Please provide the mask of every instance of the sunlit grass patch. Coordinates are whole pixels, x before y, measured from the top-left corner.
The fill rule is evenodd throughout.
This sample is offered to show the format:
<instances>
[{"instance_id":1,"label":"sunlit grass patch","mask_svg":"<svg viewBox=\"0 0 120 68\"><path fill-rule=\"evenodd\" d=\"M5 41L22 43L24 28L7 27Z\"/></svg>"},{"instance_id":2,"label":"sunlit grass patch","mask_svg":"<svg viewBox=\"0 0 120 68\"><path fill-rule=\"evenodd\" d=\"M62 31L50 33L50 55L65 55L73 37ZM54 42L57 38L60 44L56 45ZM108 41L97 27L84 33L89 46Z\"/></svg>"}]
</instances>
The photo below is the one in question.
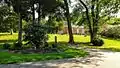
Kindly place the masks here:
<instances>
[{"instance_id":1,"label":"sunlit grass patch","mask_svg":"<svg viewBox=\"0 0 120 68\"><path fill-rule=\"evenodd\" d=\"M119 51L120 49L120 40L111 39L107 38L101 38L104 40L105 44L104 45L99 47L97 46L88 46L89 44L90 39L89 36L86 36L86 37L83 35L74 35L74 40L76 43L80 43L80 46L83 46L93 48L107 49L111 50L115 50ZM16 33L15 33L12 35L5 33L6 34L3 33L1 34L0 35L0 44L6 43L7 42L11 44L13 44L17 39L18 34ZM60 43L67 44L69 39L69 35L66 34L62 35L57 34L56 37L57 35L57 39L58 43ZM48 42L50 43L54 43L55 39L54 40L55 34L47 34L49 35L49 39ZM85 44L82 44L83 43Z\"/></svg>"}]
</instances>

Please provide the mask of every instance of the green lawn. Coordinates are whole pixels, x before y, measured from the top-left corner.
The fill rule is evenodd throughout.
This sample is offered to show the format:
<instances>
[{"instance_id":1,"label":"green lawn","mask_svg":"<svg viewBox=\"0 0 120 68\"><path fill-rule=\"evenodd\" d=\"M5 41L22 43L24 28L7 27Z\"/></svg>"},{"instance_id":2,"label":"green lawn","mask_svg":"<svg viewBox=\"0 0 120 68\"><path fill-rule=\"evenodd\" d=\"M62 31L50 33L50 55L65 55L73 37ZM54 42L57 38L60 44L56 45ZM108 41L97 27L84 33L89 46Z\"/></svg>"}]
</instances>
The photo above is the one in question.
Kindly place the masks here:
<instances>
[{"instance_id":1,"label":"green lawn","mask_svg":"<svg viewBox=\"0 0 120 68\"><path fill-rule=\"evenodd\" d=\"M120 51L120 40L111 39L107 38L101 38L103 39L105 44L102 46L88 46L88 43L90 40L89 36L85 37L81 35L74 35L74 39L76 43L80 43L80 46L86 46L84 47L94 48L105 49L115 51ZM68 42L68 35L57 35L59 43L60 42L64 42L64 43ZM50 37L49 42L55 41L54 40L54 35L50 35Z\"/></svg>"},{"instance_id":2,"label":"green lawn","mask_svg":"<svg viewBox=\"0 0 120 68\"><path fill-rule=\"evenodd\" d=\"M15 63L30 62L41 61L48 60L52 60L61 59L70 58L83 57L87 56L88 53L82 50L70 48L68 49L67 49L63 52L55 53L51 53L37 54L39 53L33 54L22 54L14 53L4 52L0 52L1 56L0 54L0 64L11 64Z\"/></svg>"},{"instance_id":3,"label":"green lawn","mask_svg":"<svg viewBox=\"0 0 120 68\"><path fill-rule=\"evenodd\" d=\"M83 43L89 42L89 36L85 37L82 35L74 35L74 41L78 43L82 42ZM69 36L65 34L66 35L57 35L58 42L62 42L67 43L69 39ZM56 35L50 34L49 33L49 38L48 42L54 42L54 36Z\"/></svg>"},{"instance_id":4,"label":"green lawn","mask_svg":"<svg viewBox=\"0 0 120 68\"><path fill-rule=\"evenodd\" d=\"M99 47L90 46L88 47L97 48L108 49L112 50L110 49L120 51L120 40L109 39L103 38L103 39L105 43L103 46ZM6 42L11 43L11 44L17 40L17 34L12 35L6 34L0 34L0 44L2 44ZM84 46L88 45L89 40L90 40L89 36L85 37L81 35L74 35L74 39L76 43L81 43L80 46ZM57 35L58 41L58 42L63 43L67 43L68 41L68 35ZM51 43L55 42L54 41L54 35L53 34L49 34L49 38L48 42ZM83 42L84 44L82 44ZM85 43L86 43L87 44L85 44Z\"/></svg>"},{"instance_id":5,"label":"green lawn","mask_svg":"<svg viewBox=\"0 0 120 68\"><path fill-rule=\"evenodd\" d=\"M11 35L7 33L0 33L0 44L6 43L6 42L10 44L11 44L16 41L17 41L17 38L18 34L16 33L12 35Z\"/></svg>"}]
</instances>

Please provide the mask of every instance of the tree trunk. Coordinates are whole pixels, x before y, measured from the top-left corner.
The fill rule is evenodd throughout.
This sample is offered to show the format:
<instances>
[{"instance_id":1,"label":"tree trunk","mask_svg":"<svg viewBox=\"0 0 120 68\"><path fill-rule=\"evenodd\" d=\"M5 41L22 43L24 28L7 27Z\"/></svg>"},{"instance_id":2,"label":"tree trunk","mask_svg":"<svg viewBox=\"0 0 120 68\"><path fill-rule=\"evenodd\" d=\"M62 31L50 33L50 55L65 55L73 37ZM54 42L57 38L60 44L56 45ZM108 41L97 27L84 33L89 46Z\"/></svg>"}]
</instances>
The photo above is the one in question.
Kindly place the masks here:
<instances>
[{"instance_id":1,"label":"tree trunk","mask_svg":"<svg viewBox=\"0 0 120 68\"><path fill-rule=\"evenodd\" d=\"M39 1L39 3L38 14L38 23L40 23L41 17L41 5Z\"/></svg>"},{"instance_id":2,"label":"tree trunk","mask_svg":"<svg viewBox=\"0 0 120 68\"><path fill-rule=\"evenodd\" d=\"M69 17L67 17L68 26L69 38L69 43L73 44L74 43L73 36L71 23L69 19Z\"/></svg>"},{"instance_id":3,"label":"tree trunk","mask_svg":"<svg viewBox=\"0 0 120 68\"><path fill-rule=\"evenodd\" d=\"M11 27L10 34L13 35L13 29Z\"/></svg>"},{"instance_id":4,"label":"tree trunk","mask_svg":"<svg viewBox=\"0 0 120 68\"><path fill-rule=\"evenodd\" d=\"M81 4L85 7L86 11L86 15L88 23L90 36L90 41L92 44L93 38L93 32L92 25L90 20L89 11L87 7L83 1L81 0L79 0Z\"/></svg>"},{"instance_id":5,"label":"tree trunk","mask_svg":"<svg viewBox=\"0 0 120 68\"><path fill-rule=\"evenodd\" d=\"M18 35L18 43L21 44L22 44L22 17L20 13L19 12L19 17L18 30L19 30Z\"/></svg>"},{"instance_id":6,"label":"tree trunk","mask_svg":"<svg viewBox=\"0 0 120 68\"><path fill-rule=\"evenodd\" d=\"M70 18L69 8L67 0L64 0L64 1L66 8L66 15L68 26L69 38L69 43L73 44L74 42L73 34L72 31L72 27L71 23Z\"/></svg>"},{"instance_id":7,"label":"tree trunk","mask_svg":"<svg viewBox=\"0 0 120 68\"><path fill-rule=\"evenodd\" d=\"M97 38L98 27L100 27L98 25L99 21L98 23L99 15L99 5L98 0L94 1L96 0L91 1L93 2L92 5L93 8L91 9L92 11L93 24L93 39ZM95 7L96 5L96 9ZM95 12L95 10L96 10L96 11Z\"/></svg>"},{"instance_id":8,"label":"tree trunk","mask_svg":"<svg viewBox=\"0 0 120 68\"><path fill-rule=\"evenodd\" d=\"M35 22L35 9L34 4L33 2L32 8L32 12L33 20L33 25Z\"/></svg>"},{"instance_id":9,"label":"tree trunk","mask_svg":"<svg viewBox=\"0 0 120 68\"><path fill-rule=\"evenodd\" d=\"M96 20L95 7L95 0L92 0L91 4L92 3L91 13L92 15L93 29L93 41L96 37L96 26L97 28L96 23L97 23Z\"/></svg>"},{"instance_id":10,"label":"tree trunk","mask_svg":"<svg viewBox=\"0 0 120 68\"><path fill-rule=\"evenodd\" d=\"M97 36L97 34L99 26L98 27L99 19L99 0L96 0L96 11L95 22L96 20L95 25L95 29L94 30L95 34L94 34L96 38Z\"/></svg>"}]
</instances>

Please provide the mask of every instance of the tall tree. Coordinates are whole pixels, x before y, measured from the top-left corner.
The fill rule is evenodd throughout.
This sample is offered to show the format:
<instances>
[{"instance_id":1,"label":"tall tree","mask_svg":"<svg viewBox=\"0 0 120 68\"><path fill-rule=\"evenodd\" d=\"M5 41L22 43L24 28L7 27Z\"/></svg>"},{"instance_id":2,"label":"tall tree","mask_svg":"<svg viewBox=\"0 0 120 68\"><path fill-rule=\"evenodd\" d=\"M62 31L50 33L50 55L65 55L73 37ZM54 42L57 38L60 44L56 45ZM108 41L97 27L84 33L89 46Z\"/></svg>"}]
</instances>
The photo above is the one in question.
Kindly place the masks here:
<instances>
[{"instance_id":1,"label":"tall tree","mask_svg":"<svg viewBox=\"0 0 120 68\"><path fill-rule=\"evenodd\" d=\"M19 30L18 35L18 43L21 44L22 44L22 19L25 18L27 10L29 9L28 2L29 4L29 0L5 0L5 2L6 2L8 6L13 7L13 9L17 14L17 16L19 17L18 28L18 32Z\"/></svg>"},{"instance_id":2,"label":"tall tree","mask_svg":"<svg viewBox=\"0 0 120 68\"><path fill-rule=\"evenodd\" d=\"M70 18L70 14L69 7L68 0L64 0L66 13L65 14L65 15L67 19L68 26L69 38L69 43L74 43L74 40L72 31L72 27Z\"/></svg>"},{"instance_id":3,"label":"tall tree","mask_svg":"<svg viewBox=\"0 0 120 68\"><path fill-rule=\"evenodd\" d=\"M11 10L10 12L10 8L6 5L1 5L0 8L0 18L1 22L0 20L0 25L1 29L0 27L0 32L8 32L12 33L14 29L15 30L17 27L16 26L16 22L18 21L16 13ZM11 30L12 30L12 31L11 32Z\"/></svg>"},{"instance_id":4,"label":"tall tree","mask_svg":"<svg viewBox=\"0 0 120 68\"><path fill-rule=\"evenodd\" d=\"M86 18L88 21L88 23L90 35L91 43L93 39L93 33L92 24L90 19L89 10L86 4L81 0L79 0L81 4L85 7L86 13L86 17L88 18Z\"/></svg>"},{"instance_id":5,"label":"tall tree","mask_svg":"<svg viewBox=\"0 0 120 68\"><path fill-rule=\"evenodd\" d=\"M116 13L118 11L119 5L118 3L120 2L117 0L89 0L85 1L79 0L79 1L84 7L86 11L86 16L88 21L90 33L91 39L91 43L96 37L97 39L98 28L99 30L100 19L104 17L109 16L112 14Z\"/></svg>"},{"instance_id":6,"label":"tall tree","mask_svg":"<svg viewBox=\"0 0 120 68\"><path fill-rule=\"evenodd\" d=\"M14 5L14 9L15 9L17 13L19 18L18 29L19 33L18 31L18 43L21 44L22 44L22 16L20 12L21 8L21 1L20 0L16 0L15 4Z\"/></svg>"}]
</instances>

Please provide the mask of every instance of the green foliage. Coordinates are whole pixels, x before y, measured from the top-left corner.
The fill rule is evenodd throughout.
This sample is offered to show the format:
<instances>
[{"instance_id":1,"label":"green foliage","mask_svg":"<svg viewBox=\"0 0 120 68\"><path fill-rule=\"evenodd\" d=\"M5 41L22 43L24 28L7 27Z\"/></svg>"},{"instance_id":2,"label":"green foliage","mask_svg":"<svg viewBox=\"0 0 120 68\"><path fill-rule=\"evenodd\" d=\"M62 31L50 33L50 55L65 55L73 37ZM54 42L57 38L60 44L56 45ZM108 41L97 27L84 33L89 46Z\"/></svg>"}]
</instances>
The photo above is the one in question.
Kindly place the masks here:
<instances>
[{"instance_id":1,"label":"green foliage","mask_svg":"<svg viewBox=\"0 0 120 68\"><path fill-rule=\"evenodd\" d=\"M1 29L0 27L0 32L10 32L12 28L14 32L15 31L17 30L17 26L18 18L15 12L9 8L9 7L5 5L1 5L0 8L0 18L1 22L0 20L0 25Z\"/></svg>"},{"instance_id":2,"label":"green foliage","mask_svg":"<svg viewBox=\"0 0 120 68\"><path fill-rule=\"evenodd\" d=\"M12 46L8 43L4 43L3 45L3 49L10 49L10 46Z\"/></svg>"},{"instance_id":3,"label":"green foliage","mask_svg":"<svg viewBox=\"0 0 120 68\"><path fill-rule=\"evenodd\" d=\"M48 33L55 33L59 31L57 30L62 30L64 26L64 23L62 21L58 21L56 20L58 19L53 16L49 16L49 18L47 22L46 21L45 25L48 26Z\"/></svg>"},{"instance_id":4,"label":"green foliage","mask_svg":"<svg viewBox=\"0 0 120 68\"><path fill-rule=\"evenodd\" d=\"M92 42L93 46L103 46L104 42L103 40L99 38L95 38Z\"/></svg>"},{"instance_id":5,"label":"green foliage","mask_svg":"<svg viewBox=\"0 0 120 68\"><path fill-rule=\"evenodd\" d=\"M116 13L119 12L120 4L119 5L120 1L116 0L89 0L85 1L79 0L79 1L82 5L83 6L85 7L83 8L82 11L79 12L84 12L84 8L85 8L86 13L86 17L88 21L89 28L90 32L89 30L91 38L91 43L95 36L96 38L97 34L97 33L99 29L100 24L101 26L101 20L103 23L103 19L104 20L104 21L108 19L104 19L105 17L110 17ZM81 5L80 6L81 8Z\"/></svg>"},{"instance_id":6,"label":"green foliage","mask_svg":"<svg viewBox=\"0 0 120 68\"><path fill-rule=\"evenodd\" d=\"M15 42L13 45L13 47L12 45L10 49L15 50L17 50L22 49L22 45L21 47L22 43Z\"/></svg>"},{"instance_id":7,"label":"green foliage","mask_svg":"<svg viewBox=\"0 0 120 68\"><path fill-rule=\"evenodd\" d=\"M103 30L101 33L102 36L113 38L120 38L120 26L114 26Z\"/></svg>"},{"instance_id":8,"label":"green foliage","mask_svg":"<svg viewBox=\"0 0 120 68\"><path fill-rule=\"evenodd\" d=\"M111 19L107 21L107 24L114 25L119 25L120 23L120 19L115 17L111 18Z\"/></svg>"},{"instance_id":9,"label":"green foliage","mask_svg":"<svg viewBox=\"0 0 120 68\"><path fill-rule=\"evenodd\" d=\"M30 44L36 47L37 48L42 48L44 46L45 42L47 42L48 39L46 27L43 26L45 25L33 24L29 24L25 27L24 32L25 32L24 37L24 41L26 41L28 45L29 44Z\"/></svg>"}]
</instances>

